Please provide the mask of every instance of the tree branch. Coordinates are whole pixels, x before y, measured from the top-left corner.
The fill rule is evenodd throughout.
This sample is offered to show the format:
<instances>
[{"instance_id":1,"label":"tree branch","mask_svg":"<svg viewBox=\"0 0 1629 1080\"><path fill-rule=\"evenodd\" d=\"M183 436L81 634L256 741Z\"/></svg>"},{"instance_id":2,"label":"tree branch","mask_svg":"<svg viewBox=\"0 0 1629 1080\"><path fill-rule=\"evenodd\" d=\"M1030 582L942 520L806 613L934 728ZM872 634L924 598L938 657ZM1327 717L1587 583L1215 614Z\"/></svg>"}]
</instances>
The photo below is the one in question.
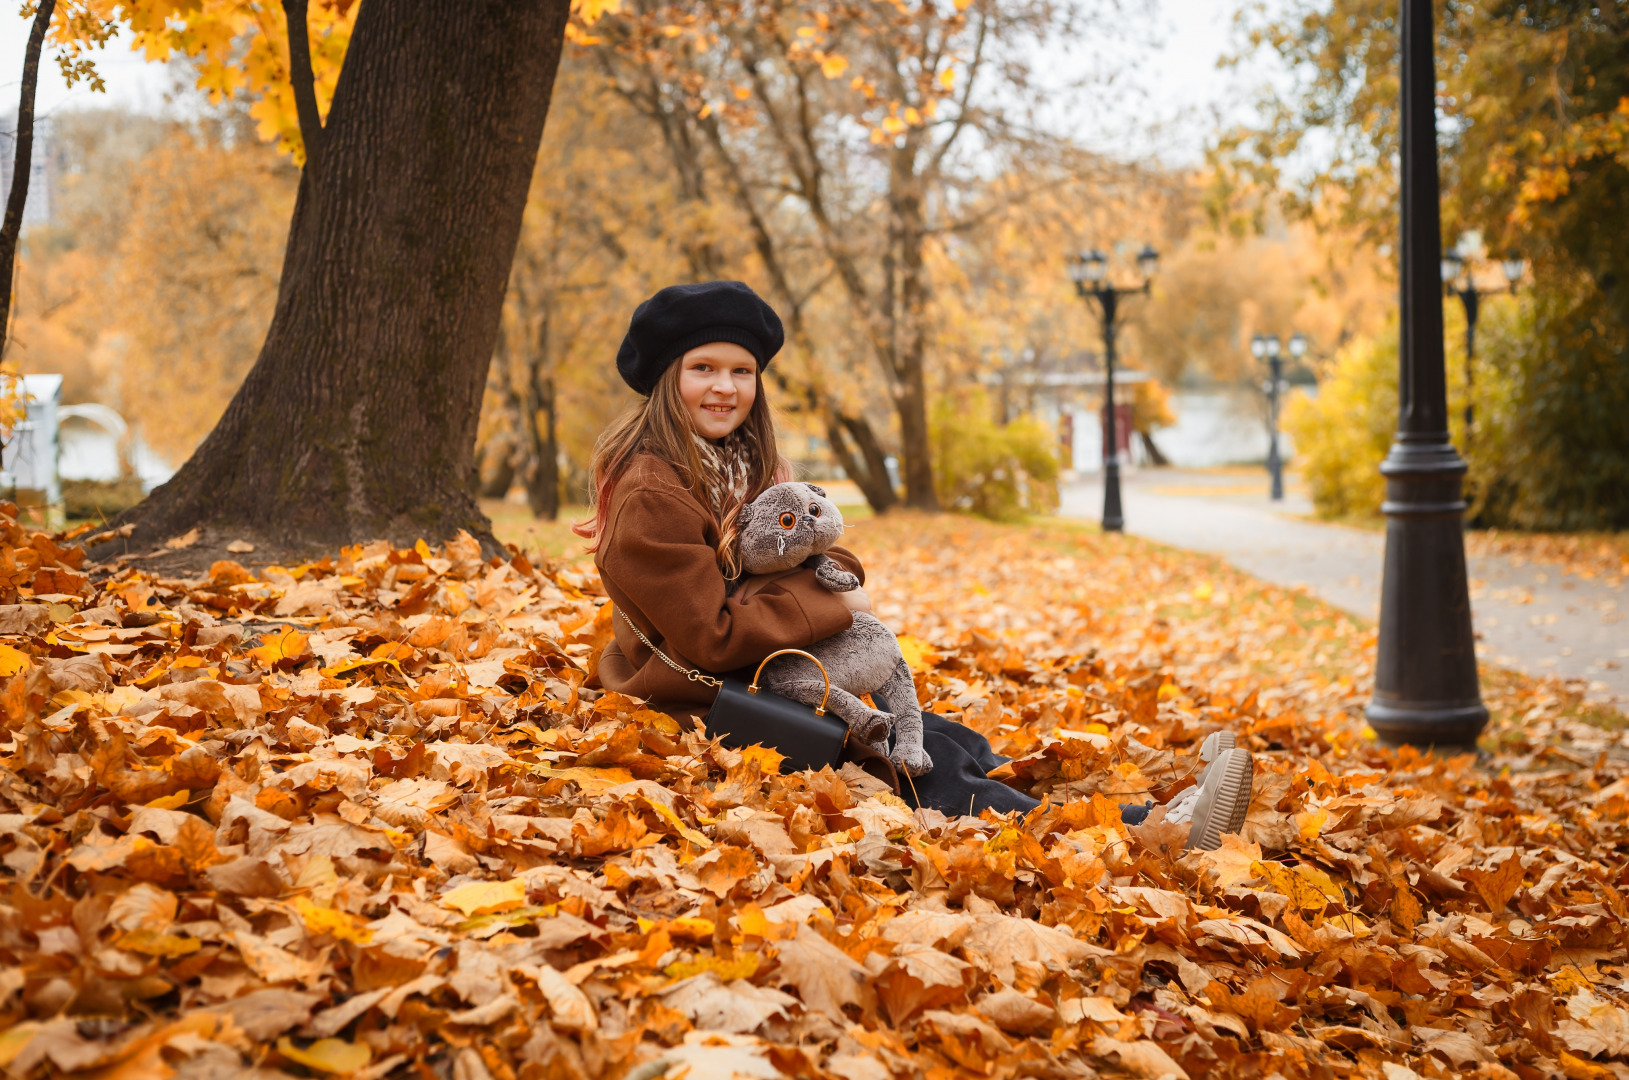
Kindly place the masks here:
<instances>
[{"instance_id":1,"label":"tree branch","mask_svg":"<svg viewBox=\"0 0 1629 1080\"><path fill-rule=\"evenodd\" d=\"M319 160L324 131L316 99L307 24L308 0L281 0L288 26L291 86L295 99L297 117L308 170L314 178L320 173Z\"/></svg>"},{"instance_id":2,"label":"tree branch","mask_svg":"<svg viewBox=\"0 0 1629 1080\"><path fill-rule=\"evenodd\" d=\"M26 48L21 91L18 109L12 182L3 222L0 226L0 351L8 339L16 255L32 169L32 150L36 92L40 57L44 39L54 11L56 0L42 0L35 16Z\"/></svg>"}]
</instances>

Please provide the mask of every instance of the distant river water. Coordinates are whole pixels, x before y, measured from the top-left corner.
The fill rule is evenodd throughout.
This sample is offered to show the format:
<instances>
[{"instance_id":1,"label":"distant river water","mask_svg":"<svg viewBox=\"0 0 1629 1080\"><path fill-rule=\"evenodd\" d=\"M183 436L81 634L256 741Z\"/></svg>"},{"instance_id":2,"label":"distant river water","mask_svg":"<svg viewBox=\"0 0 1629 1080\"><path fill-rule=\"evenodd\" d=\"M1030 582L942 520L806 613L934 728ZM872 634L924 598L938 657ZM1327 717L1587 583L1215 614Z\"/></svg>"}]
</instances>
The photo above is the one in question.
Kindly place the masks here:
<instances>
[{"instance_id":1,"label":"distant river water","mask_svg":"<svg viewBox=\"0 0 1629 1080\"><path fill-rule=\"evenodd\" d=\"M1162 453L1177 467L1202 467L1261 462L1267 457L1268 443L1265 400L1260 392L1248 387L1214 387L1176 390L1170 393L1170 402L1177 419L1174 425L1156 430L1154 440ZM1102 437L1096 410L1077 412L1075 420L1074 459L1077 470L1090 471L1100 468ZM1286 462L1293 456L1293 440L1281 432L1280 448ZM1141 447L1133 444L1134 460L1143 461Z\"/></svg>"}]
</instances>

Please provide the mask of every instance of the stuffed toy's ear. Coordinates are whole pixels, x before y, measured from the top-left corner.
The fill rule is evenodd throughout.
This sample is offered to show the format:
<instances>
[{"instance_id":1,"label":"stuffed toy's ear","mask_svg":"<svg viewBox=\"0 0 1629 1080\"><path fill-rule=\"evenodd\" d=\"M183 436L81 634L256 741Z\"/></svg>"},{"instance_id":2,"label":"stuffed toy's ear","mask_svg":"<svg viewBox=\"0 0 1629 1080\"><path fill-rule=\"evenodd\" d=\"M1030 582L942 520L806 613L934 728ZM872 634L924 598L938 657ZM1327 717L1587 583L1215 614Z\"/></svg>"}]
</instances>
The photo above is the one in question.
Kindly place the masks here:
<instances>
[{"instance_id":1,"label":"stuffed toy's ear","mask_svg":"<svg viewBox=\"0 0 1629 1080\"><path fill-rule=\"evenodd\" d=\"M738 528L743 529L748 525L751 519L753 508L753 504L749 502L743 504L737 512L737 522Z\"/></svg>"},{"instance_id":2,"label":"stuffed toy's ear","mask_svg":"<svg viewBox=\"0 0 1629 1080\"><path fill-rule=\"evenodd\" d=\"M813 491L816 495L824 498L828 496L826 490L819 486L811 483L805 483L806 487Z\"/></svg>"}]
</instances>

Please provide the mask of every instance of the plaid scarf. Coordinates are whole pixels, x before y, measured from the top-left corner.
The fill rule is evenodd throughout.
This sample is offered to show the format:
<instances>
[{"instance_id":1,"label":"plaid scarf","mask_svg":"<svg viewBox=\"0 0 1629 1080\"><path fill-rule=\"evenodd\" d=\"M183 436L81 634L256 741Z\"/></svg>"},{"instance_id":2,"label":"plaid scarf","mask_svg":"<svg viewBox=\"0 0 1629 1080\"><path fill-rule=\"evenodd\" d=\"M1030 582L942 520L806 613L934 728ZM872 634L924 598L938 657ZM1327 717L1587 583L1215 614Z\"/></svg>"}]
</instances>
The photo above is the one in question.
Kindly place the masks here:
<instances>
[{"instance_id":1,"label":"plaid scarf","mask_svg":"<svg viewBox=\"0 0 1629 1080\"><path fill-rule=\"evenodd\" d=\"M729 511L745 502L752 473L751 464L753 446L749 436L738 428L718 444L692 433L703 468L703 485L716 518L722 522Z\"/></svg>"}]
</instances>

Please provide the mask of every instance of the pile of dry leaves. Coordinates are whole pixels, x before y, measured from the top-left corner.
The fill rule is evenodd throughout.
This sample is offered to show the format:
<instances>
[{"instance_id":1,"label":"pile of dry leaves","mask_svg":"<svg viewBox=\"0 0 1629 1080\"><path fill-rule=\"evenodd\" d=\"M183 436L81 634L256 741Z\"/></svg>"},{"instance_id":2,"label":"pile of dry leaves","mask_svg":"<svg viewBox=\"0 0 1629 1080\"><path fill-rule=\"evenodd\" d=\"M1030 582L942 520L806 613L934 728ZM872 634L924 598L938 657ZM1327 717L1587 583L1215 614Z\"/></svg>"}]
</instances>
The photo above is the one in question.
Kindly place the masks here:
<instances>
[{"instance_id":1,"label":"pile of dry leaves","mask_svg":"<svg viewBox=\"0 0 1629 1080\"><path fill-rule=\"evenodd\" d=\"M591 571L483 558L472 540L396 551L381 542L289 569L217 563L205 579L173 581L128 568L96 581L76 548L0 520L0 660L8 741L0 767L0 1064L15 1077L413 1076L463 1080L599 1077L1216 1076L1621 1076L1629 1053L1624 991L1629 790L1619 737L1594 729L1588 755L1566 744L1565 699L1539 686L1499 703L1507 758L1489 765L1375 749L1357 720L1371 640L1346 617L1213 564L1122 537L909 517L854 530L880 613L902 629L924 703L992 735L1009 782L1052 800L1028 821L915 813L861 772L780 775L772 751L731 752L626 698L586 688L610 618ZM1122 827L1118 802L1170 795L1190 783L1198 740L1224 726L1258 752L1257 796L1245 832L1216 853L1180 856L1181 826ZM1522 735L1540 721L1559 725L1549 743Z\"/></svg>"}]
</instances>

